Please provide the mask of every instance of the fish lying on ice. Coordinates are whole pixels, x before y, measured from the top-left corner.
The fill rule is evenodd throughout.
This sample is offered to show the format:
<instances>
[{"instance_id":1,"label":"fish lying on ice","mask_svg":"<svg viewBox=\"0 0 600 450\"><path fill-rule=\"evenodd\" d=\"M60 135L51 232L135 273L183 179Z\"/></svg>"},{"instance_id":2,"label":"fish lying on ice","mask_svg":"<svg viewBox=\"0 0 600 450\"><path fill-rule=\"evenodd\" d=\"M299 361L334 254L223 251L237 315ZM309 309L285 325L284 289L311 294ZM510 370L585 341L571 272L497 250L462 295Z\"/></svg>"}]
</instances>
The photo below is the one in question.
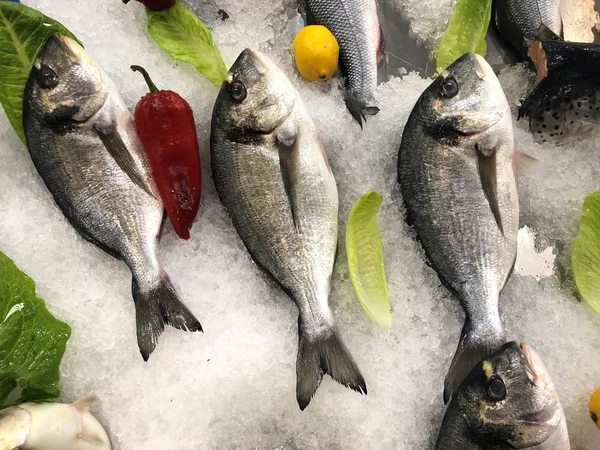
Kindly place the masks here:
<instances>
[{"instance_id":1,"label":"fish lying on ice","mask_svg":"<svg viewBox=\"0 0 600 450\"><path fill-rule=\"evenodd\" d=\"M60 209L76 230L86 239L127 264L133 275L132 292L136 310L137 335L140 352L145 360L149 358L166 323L184 330L201 331L200 323L181 301L168 276L157 261L157 245L162 226L164 209L150 171L148 162L136 133L131 115L110 79L91 59L79 44L64 36L57 36L49 39L36 59L25 89L23 111L23 120L28 149L36 168Z\"/></svg>"},{"instance_id":2,"label":"fish lying on ice","mask_svg":"<svg viewBox=\"0 0 600 450\"><path fill-rule=\"evenodd\" d=\"M306 8L308 23L326 26L336 38L340 47L341 70L346 77L346 85L347 91L345 97L347 108L361 127L367 116L376 114L380 111L375 104L374 92L377 85L377 70L384 57L383 37L378 19L376 0L306 0Z\"/></svg>"},{"instance_id":3,"label":"fish lying on ice","mask_svg":"<svg viewBox=\"0 0 600 450\"><path fill-rule=\"evenodd\" d=\"M227 210L237 231L255 262L276 280L299 308L299 343L297 361L297 400L301 410L306 407L315 393L325 372L345 386L366 394L366 384L356 364L340 338L328 302L331 277L336 253L338 234L338 196L336 183L314 126L297 91L279 68L263 54L245 49L231 68L218 96L213 111L211 135L211 158L214 181L220 198Z\"/></svg>"},{"instance_id":4,"label":"fish lying on ice","mask_svg":"<svg viewBox=\"0 0 600 450\"><path fill-rule=\"evenodd\" d=\"M445 381L444 397L445 403L476 364L504 344L504 333L498 310L499 295L511 272L516 258L519 211L517 190L513 165L514 146L511 114L506 98L498 80L489 65L480 55L466 54L449 66L422 94L411 113L403 133L398 162L398 177L407 213L406 220L415 230L430 264L436 271L442 282L460 301L466 316L459 344Z\"/></svg>"},{"instance_id":5,"label":"fish lying on ice","mask_svg":"<svg viewBox=\"0 0 600 450\"><path fill-rule=\"evenodd\" d=\"M523 343L509 342L477 365L464 381L456 392L446 411L436 444L436 450L523 449L550 450L570 450L566 418L553 384L540 358L532 348Z\"/></svg>"}]
</instances>

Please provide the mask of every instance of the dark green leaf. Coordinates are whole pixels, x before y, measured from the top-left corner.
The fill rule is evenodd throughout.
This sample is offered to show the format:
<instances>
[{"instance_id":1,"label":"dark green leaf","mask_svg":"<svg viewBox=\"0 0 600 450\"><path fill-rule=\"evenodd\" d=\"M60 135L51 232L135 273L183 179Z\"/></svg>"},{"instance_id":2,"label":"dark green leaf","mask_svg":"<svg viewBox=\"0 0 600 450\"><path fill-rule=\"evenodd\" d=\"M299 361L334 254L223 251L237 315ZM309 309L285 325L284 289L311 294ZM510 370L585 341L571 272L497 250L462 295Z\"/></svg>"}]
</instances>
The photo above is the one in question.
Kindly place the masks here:
<instances>
[{"instance_id":1,"label":"dark green leaf","mask_svg":"<svg viewBox=\"0 0 600 450\"><path fill-rule=\"evenodd\" d=\"M191 64L203 75L219 88L227 74L227 69L217 47L212 38L211 32L197 16L188 10L178 1L171 7L165 10L157 11L146 9L148 18L148 30L153 39L169 54L174 58Z\"/></svg>"},{"instance_id":2,"label":"dark green leaf","mask_svg":"<svg viewBox=\"0 0 600 450\"><path fill-rule=\"evenodd\" d=\"M43 401L55 398L60 394L58 385L59 375L59 365L65 350L66 343L71 333L70 327L52 316L45 306L44 301L36 297L34 281L19 270L7 256L0 252L0 407L6 406L7 397L18 384L22 390L20 397L14 403L29 401Z\"/></svg>"},{"instance_id":3,"label":"dark green leaf","mask_svg":"<svg viewBox=\"0 0 600 450\"><path fill-rule=\"evenodd\" d=\"M25 144L25 139L22 122L22 106L24 89L35 58L49 37L56 34L62 34L77 40L64 26L33 9L19 3L0 1L0 102L11 124L20 138Z\"/></svg>"}]
</instances>

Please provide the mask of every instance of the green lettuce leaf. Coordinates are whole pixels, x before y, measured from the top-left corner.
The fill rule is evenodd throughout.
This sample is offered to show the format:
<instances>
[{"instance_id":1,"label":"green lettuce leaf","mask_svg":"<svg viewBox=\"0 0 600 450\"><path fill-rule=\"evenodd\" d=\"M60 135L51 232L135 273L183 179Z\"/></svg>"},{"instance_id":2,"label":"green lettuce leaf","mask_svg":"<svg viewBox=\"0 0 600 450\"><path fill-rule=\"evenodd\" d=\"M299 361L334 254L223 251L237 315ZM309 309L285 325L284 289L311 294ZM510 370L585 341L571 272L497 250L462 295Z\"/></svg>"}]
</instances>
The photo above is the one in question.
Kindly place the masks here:
<instances>
[{"instance_id":1,"label":"green lettuce leaf","mask_svg":"<svg viewBox=\"0 0 600 450\"><path fill-rule=\"evenodd\" d=\"M77 40L64 26L34 9L18 3L0 1L0 102L10 122L20 139L25 143L25 138L22 121L22 114L23 92L35 58L49 37L56 34L61 34Z\"/></svg>"},{"instance_id":2,"label":"green lettuce leaf","mask_svg":"<svg viewBox=\"0 0 600 450\"><path fill-rule=\"evenodd\" d=\"M28 401L45 401L58 397L60 393L58 385L59 377L59 365L65 350L66 343L71 333L70 327L57 319L46 309L44 302L36 296L35 285L32 279L18 269L14 263L0 251L0 407L8 406L7 399L9 395L18 385L21 389L20 398L11 400L10 405Z\"/></svg>"},{"instance_id":3,"label":"green lettuce leaf","mask_svg":"<svg viewBox=\"0 0 600 450\"><path fill-rule=\"evenodd\" d=\"M487 49L485 39L491 18L492 0L458 0L455 7L447 28L442 38L437 52L436 65L437 73L440 73L458 58L466 53L475 53L485 56Z\"/></svg>"},{"instance_id":4,"label":"green lettuce leaf","mask_svg":"<svg viewBox=\"0 0 600 450\"><path fill-rule=\"evenodd\" d=\"M367 315L375 322L384 328L390 328L393 319L390 309L389 292L384 270L383 251L381 236L377 220L377 215L383 198L379 193L370 191L359 198L353 206L348 221L346 233L346 249L351 279L359 301Z\"/></svg>"},{"instance_id":5,"label":"green lettuce leaf","mask_svg":"<svg viewBox=\"0 0 600 450\"><path fill-rule=\"evenodd\" d=\"M227 69L218 49L212 38L211 32L198 17L177 1L173 6L165 10L157 11L146 9L148 20L148 31L157 44L175 59L192 64L198 71L219 88L227 75Z\"/></svg>"},{"instance_id":6,"label":"green lettuce leaf","mask_svg":"<svg viewBox=\"0 0 600 450\"><path fill-rule=\"evenodd\" d=\"M585 200L583 207L583 212L580 222L580 229L579 234L576 240L572 258L572 268L578 290L584 300L600 315L600 191L590 194Z\"/></svg>"}]
</instances>

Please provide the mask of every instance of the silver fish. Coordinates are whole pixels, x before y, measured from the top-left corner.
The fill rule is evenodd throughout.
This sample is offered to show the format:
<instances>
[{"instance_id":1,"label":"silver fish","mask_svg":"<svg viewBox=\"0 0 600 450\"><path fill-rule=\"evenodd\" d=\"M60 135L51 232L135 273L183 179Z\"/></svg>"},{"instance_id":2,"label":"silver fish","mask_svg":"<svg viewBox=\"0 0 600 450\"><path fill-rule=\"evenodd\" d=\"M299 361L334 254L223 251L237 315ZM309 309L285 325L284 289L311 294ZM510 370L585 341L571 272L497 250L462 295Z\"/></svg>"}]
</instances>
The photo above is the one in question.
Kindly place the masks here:
<instances>
[{"instance_id":1,"label":"silver fish","mask_svg":"<svg viewBox=\"0 0 600 450\"><path fill-rule=\"evenodd\" d=\"M424 249L430 265L436 270L442 282L460 301L466 317L458 347L445 381L444 400L448 401L452 393L476 364L504 343L504 334L498 310L499 295L512 270L516 255L519 211L517 191L513 165L514 147L511 115L507 101L499 82L490 66L480 55L467 54L457 60L430 85L418 100L404 129L398 164L398 177L407 213L407 222L413 226Z\"/></svg>"},{"instance_id":2,"label":"silver fish","mask_svg":"<svg viewBox=\"0 0 600 450\"><path fill-rule=\"evenodd\" d=\"M356 364L340 338L328 305L331 277L336 253L338 234L338 197L336 183L314 126L297 91L279 68L263 54L245 49L231 68L218 96L213 110L211 139L212 171L218 194L229 214L236 229L256 264L272 276L295 302L299 310L299 344L297 360L297 401L302 410L309 404L325 373L345 386L366 394L366 384Z\"/></svg>"},{"instance_id":3,"label":"silver fish","mask_svg":"<svg viewBox=\"0 0 600 450\"><path fill-rule=\"evenodd\" d=\"M548 38L547 32L558 37L562 37L563 29L561 11L561 0L494 0L493 7L493 20L497 29L504 38L526 58L528 51L526 41L535 38L541 32Z\"/></svg>"},{"instance_id":4,"label":"silver fish","mask_svg":"<svg viewBox=\"0 0 600 450\"><path fill-rule=\"evenodd\" d=\"M152 352L166 323L184 330L201 331L200 323L180 300L168 276L157 261L157 246L162 226L164 209L154 182L150 174L150 167L136 133L132 117L112 82L77 43L66 37L59 36L48 39L34 64L24 92L23 122L29 151L36 168L60 209L75 229L86 239L128 265L133 275L132 292L136 310L137 334L139 349L145 361Z\"/></svg>"},{"instance_id":5,"label":"silver fish","mask_svg":"<svg viewBox=\"0 0 600 450\"><path fill-rule=\"evenodd\" d=\"M461 385L448 407L437 439L436 450L524 449L547 450L570 450L570 445L566 421L563 410L553 384L540 358L532 348L523 343L509 342L477 365Z\"/></svg>"},{"instance_id":6,"label":"silver fish","mask_svg":"<svg viewBox=\"0 0 600 450\"><path fill-rule=\"evenodd\" d=\"M346 77L346 85L347 91L345 99L347 108L358 123L362 127L367 115L375 115L379 110L374 103L374 92L377 85L377 71L379 63L383 60L383 38L377 14L376 0L306 0L307 18L309 22L327 27L337 39L340 47L340 58L342 71Z\"/></svg>"}]
</instances>

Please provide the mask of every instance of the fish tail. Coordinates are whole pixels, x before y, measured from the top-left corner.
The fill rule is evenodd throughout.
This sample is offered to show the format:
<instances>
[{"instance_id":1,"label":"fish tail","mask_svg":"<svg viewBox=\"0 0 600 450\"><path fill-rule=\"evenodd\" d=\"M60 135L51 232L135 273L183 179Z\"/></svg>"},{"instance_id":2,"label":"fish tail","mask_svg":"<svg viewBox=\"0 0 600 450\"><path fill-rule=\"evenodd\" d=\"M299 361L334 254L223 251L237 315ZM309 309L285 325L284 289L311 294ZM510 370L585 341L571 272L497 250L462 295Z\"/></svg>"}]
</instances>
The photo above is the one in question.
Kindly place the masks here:
<instances>
[{"instance_id":1,"label":"fish tail","mask_svg":"<svg viewBox=\"0 0 600 450\"><path fill-rule=\"evenodd\" d=\"M475 328L471 320L467 318L463 327L459 344L445 379L444 390L444 403L447 404L452 396L457 390L462 382L469 374L478 363L495 351L505 343L504 333L500 324L496 327Z\"/></svg>"},{"instance_id":2,"label":"fish tail","mask_svg":"<svg viewBox=\"0 0 600 450\"><path fill-rule=\"evenodd\" d=\"M368 106L366 101L362 100L356 96L349 93L345 96L345 101L347 108L353 117L358 123L362 130L363 124L366 120L367 116L375 115L381 110L375 106Z\"/></svg>"},{"instance_id":3,"label":"fish tail","mask_svg":"<svg viewBox=\"0 0 600 450\"><path fill-rule=\"evenodd\" d=\"M146 362L155 348L159 337L164 331L165 323L179 329L189 331L203 331L200 323L181 300L168 276L164 271L160 270L157 282L147 287L141 285L138 278L134 275L132 286L132 290L136 311L136 320L138 344L142 357Z\"/></svg>"},{"instance_id":4,"label":"fish tail","mask_svg":"<svg viewBox=\"0 0 600 450\"><path fill-rule=\"evenodd\" d=\"M310 402L321 382L323 374L328 374L337 382L362 394L367 394L366 383L356 363L341 339L335 327L330 328L316 336L310 336L300 327L299 344L297 362L297 399L300 409L304 410Z\"/></svg>"}]
</instances>

